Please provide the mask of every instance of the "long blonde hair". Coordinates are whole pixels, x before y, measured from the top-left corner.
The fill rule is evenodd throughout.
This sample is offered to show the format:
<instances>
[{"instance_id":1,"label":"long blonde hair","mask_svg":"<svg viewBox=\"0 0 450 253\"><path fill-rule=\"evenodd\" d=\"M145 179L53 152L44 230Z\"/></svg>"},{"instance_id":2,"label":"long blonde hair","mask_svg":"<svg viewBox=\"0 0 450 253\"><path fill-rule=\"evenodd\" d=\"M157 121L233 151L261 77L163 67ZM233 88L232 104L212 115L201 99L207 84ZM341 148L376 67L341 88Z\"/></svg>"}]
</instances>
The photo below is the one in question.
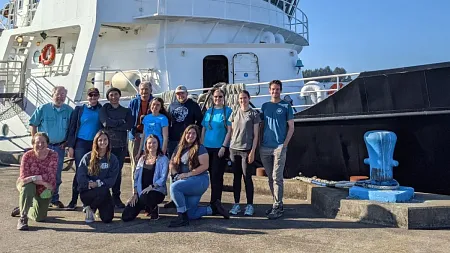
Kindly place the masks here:
<instances>
[{"instance_id":1,"label":"long blonde hair","mask_svg":"<svg viewBox=\"0 0 450 253\"><path fill-rule=\"evenodd\" d=\"M181 161L182 152L187 148L189 148L189 156L188 161L189 169L192 170L198 167L200 164L198 156L198 152L200 145L200 130L198 126L196 125L189 125L185 130L178 145L177 150L173 159L173 164L177 166L176 167L177 172L179 172L179 169ZM192 129L194 129L196 133L196 139L195 139L193 144L192 145L187 142L186 139L187 133Z\"/></svg>"},{"instance_id":2,"label":"long blonde hair","mask_svg":"<svg viewBox=\"0 0 450 253\"><path fill-rule=\"evenodd\" d=\"M109 163L111 152L111 144L109 136L104 130L100 130L94 137L92 149L90 161L88 168L88 175L93 176L99 176L101 167L100 169L99 163L100 159L99 154L98 140L102 135L106 136L108 140L108 144L107 149L105 156L107 157L107 162Z\"/></svg>"}]
</instances>

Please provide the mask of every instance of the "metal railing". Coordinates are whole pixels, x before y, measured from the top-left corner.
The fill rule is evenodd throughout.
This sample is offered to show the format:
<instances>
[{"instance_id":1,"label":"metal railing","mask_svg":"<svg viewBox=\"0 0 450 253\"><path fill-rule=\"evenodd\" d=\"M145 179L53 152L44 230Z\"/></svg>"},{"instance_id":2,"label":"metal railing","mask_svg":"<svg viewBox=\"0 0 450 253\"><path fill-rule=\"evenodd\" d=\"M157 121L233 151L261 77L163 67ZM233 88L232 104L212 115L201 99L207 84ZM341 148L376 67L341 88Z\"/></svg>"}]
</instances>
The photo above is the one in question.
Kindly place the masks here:
<instances>
[{"instance_id":1,"label":"metal railing","mask_svg":"<svg viewBox=\"0 0 450 253\"><path fill-rule=\"evenodd\" d=\"M24 93L23 78L23 63L20 61L0 61L0 94Z\"/></svg>"},{"instance_id":2,"label":"metal railing","mask_svg":"<svg viewBox=\"0 0 450 253\"><path fill-rule=\"evenodd\" d=\"M262 23L269 25L273 25L296 33L304 37L309 42L309 32L308 19L306 15L298 6L298 0L248 0L244 1L240 0L184 0L184 5L188 1L190 6L182 9L182 14L180 14L180 6L176 5L173 9L169 8L169 3L172 0L138 0L140 3L140 11L145 12L143 6L156 5L156 13L151 13L148 17L158 15L198 17L207 17L234 20L236 19L235 12L227 11L227 6L246 7L250 10L245 18L239 18L239 21L251 23L261 23L261 19L256 19L252 14L252 10L257 9L256 13L265 13L263 16L267 19ZM224 5L220 9L224 11L221 14L214 16L208 11L205 12L205 5L209 2L221 3Z\"/></svg>"}]
</instances>

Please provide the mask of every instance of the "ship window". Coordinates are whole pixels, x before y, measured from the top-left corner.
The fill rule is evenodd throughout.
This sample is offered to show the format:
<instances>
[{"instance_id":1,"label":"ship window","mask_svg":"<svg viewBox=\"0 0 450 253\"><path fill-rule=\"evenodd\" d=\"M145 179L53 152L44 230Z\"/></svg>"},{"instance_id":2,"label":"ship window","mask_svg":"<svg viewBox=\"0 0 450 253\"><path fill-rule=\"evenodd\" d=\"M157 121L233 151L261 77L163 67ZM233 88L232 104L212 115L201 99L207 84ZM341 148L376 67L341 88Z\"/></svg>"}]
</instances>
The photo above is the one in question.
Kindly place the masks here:
<instances>
[{"instance_id":1,"label":"ship window","mask_svg":"<svg viewBox=\"0 0 450 253\"><path fill-rule=\"evenodd\" d=\"M228 60L226 56L222 55L208 55L203 60L203 88L210 88L217 83L222 82L228 83L229 81Z\"/></svg>"}]
</instances>

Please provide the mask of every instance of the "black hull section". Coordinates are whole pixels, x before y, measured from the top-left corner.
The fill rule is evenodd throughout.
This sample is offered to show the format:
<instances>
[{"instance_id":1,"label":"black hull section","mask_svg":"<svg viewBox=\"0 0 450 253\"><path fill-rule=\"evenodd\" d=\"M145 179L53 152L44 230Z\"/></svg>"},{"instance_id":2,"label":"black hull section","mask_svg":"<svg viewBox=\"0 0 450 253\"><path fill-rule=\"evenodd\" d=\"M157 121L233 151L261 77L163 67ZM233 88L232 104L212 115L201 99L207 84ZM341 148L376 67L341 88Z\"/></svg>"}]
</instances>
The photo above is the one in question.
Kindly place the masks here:
<instances>
[{"instance_id":1,"label":"black hull section","mask_svg":"<svg viewBox=\"0 0 450 253\"><path fill-rule=\"evenodd\" d=\"M450 195L450 115L450 63L445 63L415 67L363 73L351 83L332 96L312 107L295 115L295 134L289 146L286 167L286 177L295 177L300 172L307 176L315 176L331 180L347 180L354 175L369 175L369 166L362 162L368 156L363 137L364 133L370 130L387 130L395 132L398 138L393 158L399 162L399 166L394 169L394 177L401 185L414 187L418 191Z\"/></svg>"}]
</instances>

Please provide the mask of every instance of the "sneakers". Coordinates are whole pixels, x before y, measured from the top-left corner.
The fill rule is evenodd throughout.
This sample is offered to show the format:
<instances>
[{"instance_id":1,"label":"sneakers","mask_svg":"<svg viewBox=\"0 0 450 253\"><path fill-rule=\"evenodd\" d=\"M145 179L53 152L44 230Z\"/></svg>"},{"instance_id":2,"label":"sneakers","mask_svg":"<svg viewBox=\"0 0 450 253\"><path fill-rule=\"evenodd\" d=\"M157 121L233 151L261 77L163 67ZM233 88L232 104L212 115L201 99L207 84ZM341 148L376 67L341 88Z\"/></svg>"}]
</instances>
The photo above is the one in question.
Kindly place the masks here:
<instances>
[{"instance_id":1,"label":"sneakers","mask_svg":"<svg viewBox=\"0 0 450 253\"><path fill-rule=\"evenodd\" d=\"M28 217L26 216L24 217L20 217L18 221L17 228L17 229L22 231L29 230L28 223Z\"/></svg>"},{"instance_id":2,"label":"sneakers","mask_svg":"<svg viewBox=\"0 0 450 253\"><path fill-rule=\"evenodd\" d=\"M76 201L71 201L67 206L67 208L65 209L71 210L75 210L76 208Z\"/></svg>"},{"instance_id":3,"label":"sneakers","mask_svg":"<svg viewBox=\"0 0 450 253\"><path fill-rule=\"evenodd\" d=\"M254 212L254 208L253 205L249 204L248 204L245 209L244 215L247 216L253 216Z\"/></svg>"},{"instance_id":4,"label":"sneakers","mask_svg":"<svg viewBox=\"0 0 450 253\"><path fill-rule=\"evenodd\" d=\"M222 215L225 219L229 219L230 217L229 213L226 211L220 200L216 200L213 205L215 207L213 208L212 208L216 213Z\"/></svg>"},{"instance_id":5,"label":"sneakers","mask_svg":"<svg viewBox=\"0 0 450 253\"><path fill-rule=\"evenodd\" d=\"M279 208L272 208L272 210L267 216L267 218L273 220L273 219L277 219L281 217L282 217L283 214L282 207L277 207Z\"/></svg>"},{"instance_id":6,"label":"sneakers","mask_svg":"<svg viewBox=\"0 0 450 253\"><path fill-rule=\"evenodd\" d=\"M59 208L61 209L65 207L63 203L61 201L58 201L50 203L50 207L55 208Z\"/></svg>"},{"instance_id":7,"label":"sneakers","mask_svg":"<svg viewBox=\"0 0 450 253\"><path fill-rule=\"evenodd\" d=\"M85 222L88 223L93 223L95 220L94 212L92 210L90 206L88 206L84 208L85 216Z\"/></svg>"},{"instance_id":8,"label":"sneakers","mask_svg":"<svg viewBox=\"0 0 450 253\"><path fill-rule=\"evenodd\" d=\"M235 215L239 214L241 211L240 205L238 204L234 204L230 211L229 212L230 214Z\"/></svg>"},{"instance_id":9,"label":"sneakers","mask_svg":"<svg viewBox=\"0 0 450 253\"><path fill-rule=\"evenodd\" d=\"M121 209L125 208L125 204L122 202L120 198L116 198L115 200L114 198L114 202L115 208L117 208Z\"/></svg>"},{"instance_id":10,"label":"sneakers","mask_svg":"<svg viewBox=\"0 0 450 253\"><path fill-rule=\"evenodd\" d=\"M159 212L159 208L157 205L150 213L150 218L151 220L155 220L155 221L160 219Z\"/></svg>"},{"instance_id":11,"label":"sneakers","mask_svg":"<svg viewBox=\"0 0 450 253\"><path fill-rule=\"evenodd\" d=\"M20 212L20 211L19 207L16 207L12 210L11 215L12 217L16 217L19 216Z\"/></svg>"},{"instance_id":12,"label":"sneakers","mask_svg":"<svg viewBox=\"0 0 450 253\"><path fill-rule=\"evenodd\" d=\"M273 208L274 207L270 207L270 208L266 210L265 214L268 215L272 212ZM281 204L279 209L280 209L281 212L284 213L284 209L282 204Z\"/></svg>"}]
</instances>

